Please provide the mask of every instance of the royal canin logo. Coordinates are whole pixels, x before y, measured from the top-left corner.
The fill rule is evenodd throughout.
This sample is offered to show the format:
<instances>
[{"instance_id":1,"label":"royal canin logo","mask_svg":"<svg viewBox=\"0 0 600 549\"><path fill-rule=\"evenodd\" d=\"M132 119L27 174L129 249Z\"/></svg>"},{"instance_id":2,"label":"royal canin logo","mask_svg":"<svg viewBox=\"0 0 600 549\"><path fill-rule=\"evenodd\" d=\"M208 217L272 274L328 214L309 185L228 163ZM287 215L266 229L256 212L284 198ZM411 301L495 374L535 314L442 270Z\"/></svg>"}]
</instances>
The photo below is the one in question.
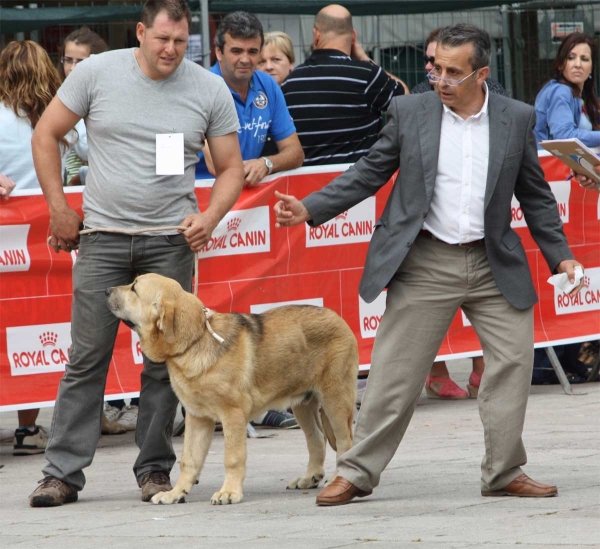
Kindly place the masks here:
<instances>
[{"instance_id":1,"label":"royal canin logo","mask_svg":"<svg viewBox=\"0 0 600 549\"><path fill-rule=\"evenodd\" d=\"M590 276L584 275L583 280L583 287L586 288L590 288L591 282Z\"/></svg>"},{"instance_id":2,"label":"royal canin logo","mask_svg":"<svg viewBox=\"0 0 600 549\"><path fill-rule=\"evenodd\" d=\"M12 376L43 374L51 372L63 372L69 359L69 350L71 343L70 322L39 325L29 325L6 328L7 348L7 353Z\"/></svg>"},{"instance_id":3,"label":"royal canin logo","mask_svg":"<svg viewBox=\"0 0 600 549\"><path fill-rule=\"evenodd\" d=\"M306 248L325 246L330 246L369 242L374 230L376 219L376 202L375 197L370 197L348 210L341 213L331 220L319 226L306 228Z\"/></svg>"},{"instance_id":4,"label":"royal canin logo","mask_svg":"<svg viewBox=\"0 0 600 549\"><path fill-rule=\"evenodd\" d=\"M246 210L238 210L231 212L225 217L214 231L205 247L198 254L200 258L231 255L259 253L270 251L270 213L268 205Z\"/></svg>"},{"instance_id":5,"label":"royal canin logo","mask_svg":"<svg viewBox=\"0 0 600 549\"><path fill-rule=\"evenodd\" d=\"M44 347L50 346L55 347L59 335L54 332L43 332L39 337L39 339Z\"/></svg>"},{"instance_id":6,"label":"royal canin logo","mask_svg":"<svg viewBox=\"0 0 600 549\"><path fill-rule=\"evenodd\" d=\"M238 229L241 223L241 219L237 217L234 217L227 222L227 232L231 231L236 232Z\"/></svg>"}]
</instances>

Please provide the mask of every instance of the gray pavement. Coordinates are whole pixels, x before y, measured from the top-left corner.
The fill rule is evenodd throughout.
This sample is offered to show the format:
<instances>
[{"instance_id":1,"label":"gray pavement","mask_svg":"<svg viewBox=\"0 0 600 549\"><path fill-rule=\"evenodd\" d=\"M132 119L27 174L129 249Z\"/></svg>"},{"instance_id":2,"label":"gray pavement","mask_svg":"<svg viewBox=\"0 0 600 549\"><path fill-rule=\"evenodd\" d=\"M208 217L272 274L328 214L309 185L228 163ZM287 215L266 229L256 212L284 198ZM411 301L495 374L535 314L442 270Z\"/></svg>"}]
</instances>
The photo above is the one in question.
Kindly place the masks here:
<instances>
[{"instance_id":1,"label":"gray pavement","mask_svg":"<svg viewBox=\"0 0 600 549\"><path fill-rule=\"evenodd\" d=\"M301 431L271 431L273 438L248 439L248 463L244 502L237 505L211 507L209 497L219 488L223 475L223 434L217 432L198 486L188 496L186 505L156 506L142 502L131 468L137 454L133 434L102 437L92 466L86 472L88 482L77 503L55 508L31 509L27 498L41 476L45 456L12 457L12 444L0 445L0 539L0 547L59 549L198 547L291 548L328 549L346 547L433 549L475 548L500 549L517 546L521 549L600 548L600 383L573 386L580 396L566 396L558 385L531 388L524 438L530 460L525 471L534 479L559 485L559 497L545 499L481 498L479 491L479 466L483 451L482 430L475 401L435 401L422 397L402 445L372 496L342 507L322 508L315 506L316 491L285 491L286 483L304 470L307 455ZM455 380L465 387L469 371L469 361L459 360L448 364ZM0 414L0 427L16 427L16 412ZM52 409L43 409L38 422L49 427ZM329 448L326 468L329 473L335 469L334 454ZM182 437L174 439L177 456L181 456ZM178 464L172 476L178 478Z\"/></svg>"}]
</instances>

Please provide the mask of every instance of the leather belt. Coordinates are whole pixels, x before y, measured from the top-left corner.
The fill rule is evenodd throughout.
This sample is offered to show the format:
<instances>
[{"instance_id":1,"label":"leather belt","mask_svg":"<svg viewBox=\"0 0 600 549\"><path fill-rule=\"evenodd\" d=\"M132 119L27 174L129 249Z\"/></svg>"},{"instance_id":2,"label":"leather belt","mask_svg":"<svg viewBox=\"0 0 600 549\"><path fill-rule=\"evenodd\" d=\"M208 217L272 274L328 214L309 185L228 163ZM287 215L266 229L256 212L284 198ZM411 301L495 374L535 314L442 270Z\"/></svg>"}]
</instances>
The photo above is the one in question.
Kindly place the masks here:
<instances>
[{"instance_id":1,"label":"leather belt","mask_svg":"<svg viewBox=\"0 0 600 549\"><path fill-rule=\"evenodd\" d=\"M429 239L441 242L450 246L465 247L469 248L478 246L484 244L484 239L480 239L464 243L449 244L440 239L427 230L425 229L420 229L419 235L429 238Z\"/></svg>"}]
</instances>

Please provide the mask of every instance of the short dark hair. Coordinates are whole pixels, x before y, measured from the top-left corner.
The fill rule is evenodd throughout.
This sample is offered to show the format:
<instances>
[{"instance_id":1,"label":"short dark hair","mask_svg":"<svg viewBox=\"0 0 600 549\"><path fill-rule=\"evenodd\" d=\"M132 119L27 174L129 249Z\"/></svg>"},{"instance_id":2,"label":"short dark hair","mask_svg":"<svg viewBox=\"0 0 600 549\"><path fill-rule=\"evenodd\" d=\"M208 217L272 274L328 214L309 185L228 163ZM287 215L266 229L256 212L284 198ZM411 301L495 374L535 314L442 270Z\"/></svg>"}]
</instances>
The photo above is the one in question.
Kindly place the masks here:
<instances>
[{"instance_id":1,"label":"short dark hair","mask_svg":"<svg viewBox=\"0 0 600 549\"><path fill-rule=\"evenodd\" d=\"M465 44L473 44L473 53L469 60L471 67L475 70L488 66L490 61L491 51L491 40L488 32L471 24L460 23L455 25L444 27L440 30L437 41L439 45L454 47L459 47Z\"/></svg>"},{"instance_id":2,"label":"short dark hair","mask_svg":"<svg viewBox=\"0 0 600 549\"><path fill-rule=\"evenodd\" d=\"M426 47L428 47L430 43L434 42L438 42L438 39L441 28L436 28L430 32L426 40Z\"/></svg>"},{"instance_id":3,"label":"short dark hair","mask_svg":"<svg viewBox=\"0 0 600 549\"><path fill-rule=\"evenodd\" d=\"M142 8L141 17L142 24L147 28L151 28L157 16L161 11L165 11L172 21L178 22L185 18L188 23L188 28L191 24L192 16L187 0L147 0Z\"/></svg>"},{"instance_id":4,"label":"short dark hair","mask_svg":"<svg viewBox=\"0 0 600 549\"><path fill-rule=\"evenodd\" d=\"M261 40L261 49L264 43L264 36L262 24L256 16L247 12L241 11L236 11L226 15L222 20L217 30L214 41L215 46L222 50L225 44L225 34L229 33L232 38L241 39L250 39L260 36Z\"/></svg>"}]
</instances>

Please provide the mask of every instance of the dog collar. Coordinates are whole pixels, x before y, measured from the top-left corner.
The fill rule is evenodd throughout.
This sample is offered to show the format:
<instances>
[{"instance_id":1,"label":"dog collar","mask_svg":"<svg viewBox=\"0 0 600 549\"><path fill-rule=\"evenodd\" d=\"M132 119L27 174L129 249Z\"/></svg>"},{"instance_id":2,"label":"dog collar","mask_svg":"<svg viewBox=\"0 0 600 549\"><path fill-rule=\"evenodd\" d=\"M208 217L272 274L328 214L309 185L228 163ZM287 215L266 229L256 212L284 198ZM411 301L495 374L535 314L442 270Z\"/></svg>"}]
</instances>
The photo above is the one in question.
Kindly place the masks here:
<instances>
[{"instance_id":1,"label":"dog collar","mask_svg":"<svg viewBox=\"0 0 600 549\"><path fill-rule=\"evenodd\" d=\"M220 343L224 343L224 339L222 337L215 333L210 324L209 319L214 315L214 311L204 306L203 311L206 317L205 324L207 328L207 329L212 336L214 338Z\"/></svg>"}]
</instances>

